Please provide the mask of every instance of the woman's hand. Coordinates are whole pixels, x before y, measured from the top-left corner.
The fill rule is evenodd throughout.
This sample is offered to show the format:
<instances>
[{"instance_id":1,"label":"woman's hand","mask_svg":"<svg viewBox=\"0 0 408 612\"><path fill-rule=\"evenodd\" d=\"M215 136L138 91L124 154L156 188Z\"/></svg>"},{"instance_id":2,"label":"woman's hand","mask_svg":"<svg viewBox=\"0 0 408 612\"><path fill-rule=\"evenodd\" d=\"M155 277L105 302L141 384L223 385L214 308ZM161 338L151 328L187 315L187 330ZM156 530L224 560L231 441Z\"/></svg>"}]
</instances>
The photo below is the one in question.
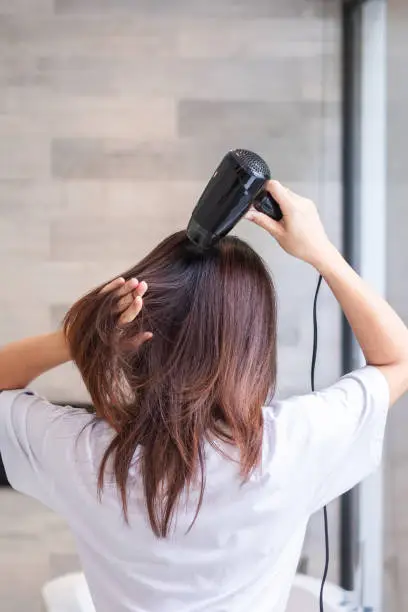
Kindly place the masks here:
<instances>
[{"instance_id":1,"label":"woman's hand","mask_svg":"<svg viewBox=\"0 0 408 612\"><path fill-rule=\"evenodd\" d=\"M143 299L148 287L146 282L142 281L140 283L137 279L132 278L127 281L121 276L108 284L101 290L101 293L110 293L114 292L116 296L120 298L117 307L117 314L119 314L118 325L122 327L134 321L142 309L143 303ZM144 342L151 339L153 335L151 332L143 332L138 339L138 343L142 344Z\"/></svg>"},{"instance_id":2,"label":"woman's hand","mask_svg":"<svg viewBox=\"0 0 408 612\"><path fill-rule=\"evenodd\" d=\"M245 216L245 218L252 221L269 232L286 252L306 262L318 267L334 249L327 236L314 203L310 200L296 194L276 181L269 181L266 186L267 190L280 205L283 216L282 220L278 222L263 213L251 208Z\"/></svg>"}]
</instances>

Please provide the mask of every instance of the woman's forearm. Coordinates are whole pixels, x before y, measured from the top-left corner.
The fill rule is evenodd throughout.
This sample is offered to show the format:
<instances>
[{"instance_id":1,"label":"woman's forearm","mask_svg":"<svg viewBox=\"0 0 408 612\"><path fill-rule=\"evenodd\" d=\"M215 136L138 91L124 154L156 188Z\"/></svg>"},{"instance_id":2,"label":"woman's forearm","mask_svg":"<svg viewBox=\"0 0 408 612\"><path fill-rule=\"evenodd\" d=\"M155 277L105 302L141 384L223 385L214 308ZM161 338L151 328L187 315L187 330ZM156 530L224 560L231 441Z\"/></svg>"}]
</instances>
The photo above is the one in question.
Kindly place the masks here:
<instances>
[{"instance_id":1,"label":"woman's forearm","mask_svg":"<svg viewBox=\"0 0 408 612\"><path fill-rule=\"evenodd\" d=\"M351 326L366 359L367 363L374 365L389 365L404 360L408 360L408 330L405 324L387 302L370 287L348 264L337 250L333 247L332 253L318 267L319 271L323 276L339 302Z\"/></svg>"},{"instance_id":2,"label":"woman's forearm","mask_svg":"<svg viewBox=\"0 0 408 612\"><path fill-rule=\"evenodd\" d=\"M69 349L65 339L64 334L60 331L57 332L25 339L9 344L0 349L0 390L23 388L27 386L31 381L47 371L70 360Z\"/></svg>"}]
</instances>

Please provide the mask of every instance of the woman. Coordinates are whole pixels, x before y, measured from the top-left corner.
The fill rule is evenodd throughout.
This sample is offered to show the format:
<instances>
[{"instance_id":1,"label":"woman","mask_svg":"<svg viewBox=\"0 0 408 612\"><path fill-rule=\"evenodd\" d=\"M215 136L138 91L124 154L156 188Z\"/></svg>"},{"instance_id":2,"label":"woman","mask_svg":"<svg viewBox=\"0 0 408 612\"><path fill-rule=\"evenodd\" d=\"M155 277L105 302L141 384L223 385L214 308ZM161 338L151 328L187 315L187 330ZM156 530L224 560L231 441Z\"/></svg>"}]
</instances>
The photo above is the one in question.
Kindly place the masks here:
<instances>
[{"instance_id":1,"label":"woman","mask_svg":"<svg viewBox=\"0 0 408 612\"><path fill-rule=\"evenodd\" d=\"M66 517L75 537L97 612L284 611L310 515L368 475L379 465L387 410L408 388L408 330L389 305L360 279L328 240L313 203L272 182L268 186L285 215L279 223L253 210L246 217L267 230L287 252L311 265L325 278L348 318L366 358L367 366L345 377L323 392L272 402L276 368L275 290L262 261L246 243L228 236L203 257L193 253L183 232L170 236L137 265L117 279L85 296L68 311L63 331L10 344L0 353L0 448L11 486L40 500ZM94 415L78 409L56 407L26 389L34 378L71 358L76 362L96 408Z\"/></svg>"}]
</instances>

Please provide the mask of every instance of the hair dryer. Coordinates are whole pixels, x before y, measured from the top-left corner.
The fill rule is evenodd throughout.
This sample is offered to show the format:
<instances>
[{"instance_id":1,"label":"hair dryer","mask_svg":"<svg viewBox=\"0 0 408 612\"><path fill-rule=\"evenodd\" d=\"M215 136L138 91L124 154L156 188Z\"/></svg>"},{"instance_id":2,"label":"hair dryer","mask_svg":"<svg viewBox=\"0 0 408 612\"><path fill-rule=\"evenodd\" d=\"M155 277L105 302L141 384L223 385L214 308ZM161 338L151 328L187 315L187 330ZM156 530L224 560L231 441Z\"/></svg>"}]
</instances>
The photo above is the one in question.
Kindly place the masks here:
<instances>
[{"instance_id":1,"label":"hair dryer","mask_svg":"<svg viewBox=\"0 0 408 612\"><path fill-rule=\"evenodd\" d=\"M211 178L194 209L187 228L187 235L191 242L201 251L205 250L213 245L230 231L253 204L256 209L279 221L282 217L282 213L278 204L265 189L265 182L271 178L269 167L260 156L248 150L236 149L226 154Z\"/></svg>"}]
</instances>

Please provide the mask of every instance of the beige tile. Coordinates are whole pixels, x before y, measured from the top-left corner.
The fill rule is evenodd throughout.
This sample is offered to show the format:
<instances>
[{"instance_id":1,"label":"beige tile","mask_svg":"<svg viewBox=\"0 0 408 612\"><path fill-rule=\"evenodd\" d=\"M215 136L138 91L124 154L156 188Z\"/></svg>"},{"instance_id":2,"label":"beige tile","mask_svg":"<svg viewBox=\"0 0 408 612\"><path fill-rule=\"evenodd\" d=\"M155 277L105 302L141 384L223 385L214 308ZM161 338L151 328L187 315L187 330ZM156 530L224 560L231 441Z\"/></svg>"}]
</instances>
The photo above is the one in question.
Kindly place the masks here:
<instances>
[{"instance_id":1,"label":"beige tile","mask_svg":"<svg viewBox=\"0 0 408 612\"><path fill-rule=\"evenodd\" d=\"M155 181L116 181L80 180L60 181L24 180L0 181L0 219L23 226L28 218L35 225L39 223L49 225L51 219L77 218L80 216L85 219L102 218L133 219L136 223L139 216L143 217L148 215L158 223L160 222L160 215L165 207L166 216L172 216L176 227L181 224L185 225L207 181L165 181L158 177Z\"/></svg>"},{"instance_id":2,"label":"beige tile","mask_svg":"<svg viewBox=\"0 0 408 612\"><path fill-rule=\"evenodd\" d=\"M155 180L157 176L165 180L200 179L205 180L210 174L215 161L221 158L227 148L226 144L217 143L198 149L194 140L186 141L164 141L143 143L135 140L63 139L54 139L52 145L52 166L53 176L57 179L73 180L88 179L98 179L104 181Z\"/></svg>"},{"instance_id":3,"label":"beige tile","mask_svg":"<svg viewBox=\"0 0 408 612\"><path fill-rule=\"evenodd\" d=\"M232 100L258 100L295 101L301 98L315 100L320 91L306 90L303 85L313 76L320 66L315 58L284 58L254 59L249 58L203 59L189 59L166 57L129 57L125 58L81 57L72 56L65 58L50 56L42 59L37 67L9 62L6 66L4 79L9 86L43 86L68 96L106 96L177 97L202 98ZM273 79L265 79L266 74L274 75Z\"/></svg>"},{"instance_id":4,"label":"beige tile","mask_svg":"<svg viewBox=\"0 0 408 612\"><path fill-rule=\"evenodd\" d=\"M72 538L64 521L37 501L8 489L2 488L0 492L0 594L2 612L43 612L41 588L45 582L55 575L58 569L77 568L78 562Z\"/></svg>"},{"instance_id":5,"label":"beige tile","mask_svg":"<svg viewBox=\"0 0 408 612\"><path fill-rule=\"evenodd\" d=\"M49 139L40 137L36 138L31 138L28 136L21 136L17 137L0 139L0 179L27 179L43 177L48 177L50 173Z\"/></svg>"},{"instance_id":6,"label":"beige tile","mask_svg":"<svg viewBox=\"0 0 408 612\"><path fill-rule=\"evenodd\" d=\"M0 301L0 345L32 335L50 332L50 321L49 310L47 305L38 301L37 289L32 295L32 299L28 299L27 294L24 289L25 285L25 276L29 271L29 267L19 259L18 265L14 262L9 260L8 263L10 267L2 270L0 266L0 275L8 270L8 278L15 274L19 266L23 276L20 279L20 296L17 297L15 291L13 295L11 288L6 292Z\"/></svg>"},{"instance_id":7,"label":"beige tile","mask_svg":"<svg viewBox=\"0 0 408 612\"><path fill-rule=\"evenodd\" d=\"M61 304L51 305L50 310L51 324L52 328L56 329L61 327L65 316L72 304L68 304L62 305Z\"/></svg>"},{"instance_id":8,"label":"beige tile","mask_svg":"<svg viewBox=\"0 0 408 612\"><path fill-rule=\"evenodd\" d=\"M50 225L44 220L30 219L29 223L25 222L18 214L14 217L0 217L0 261L4 261L5 256L10 260L23 258L42 261L48 259L50 255Z\"/></svg>"},{"instance_id":9,"label":"beige tile","mask_svg":"<svg viewBox=\"0 0 408 612\"><path fill-rule=\"evenodd\" d=\"M408 457L399 457L395 459L393 472L394 492L393 501L394 507L395 529L396 537L404 536L408 545L408 480L407 476L408 470Z\"/></svg>"},{"instance_id":10,"label":"beige tile","mask_svg":"<svg viewBox=\"0 0 408 612\"><path fill-rule=\"evenodd\" d=\"M205 185L202 181L165 181L159 176L155 181L115 181L105 182L69 181L62 185L64 205L60 215L67 216L79 216L102 217L106 219L129 220L137 225L138 219L149 218L151 223L159 224L163 213L166 218L172 217L175 228L186 225L190 215Z\"/></svg>"},{"instance_id":11,"label":"beige tile","mask_svg":"<svg viewBox=\"0 0 408 612\"><path fill-rule=\"evenodd\" d=\"M301 100L319 100L325 104L341 101L341 81L338 77L340 67L338 54L329 54L326 50L326 43L322 43L322 52L311 61L302 63L300 79L301 85ZM340 29L338 32L338 46L340 43Z\"/></svg>"},{"instance_id":12,"label":"beige tile","mask_svg":"<svg viewBox=\"0 0 408 612\"><path fill-rule=\"evenodd\" d=\"M19 16L28 14L26 13L32 11L38 16L49 15L53 13L54 5L54 0L13 0L12 4L8 2L3 2L0 10L1 14Z\"/></svg>"},{"instance_id":13,"label":"beige tile","mask_svg":"<svg viewBox=\"0 0 408 612\"><path fill-rule=\"evenodd\" d=\"M76 402L90 404L90 400L89 395L81 378L78 371L72 363L69 363L54 369L35 380L31 386L36 392L45 397L50 401L74 406Z\"/></svg>"},{"instance_id":14,"label":"beige tile","mask_svg":"<svg viewBox=\"0 0 408 612\"><path fill-rule=\"evenodd\" d=\"M255 11L254 17L248 20L225 18L210 21L203 19L192 21L188 27L180 27L178 33L178 51L181 57L209 58L214 57L272 57L315 57L321 54L323 36L326 52L337 52L337 38L336 29L338 25L333 21L324 23L321 19L313 18L304 18L300 29L297 19L259 19Z\"/></svg>"},{"instance_id":15,"label":"beige tile","mask_svg":"<svg viewBox=\"0 0 408 612\"><path fill-rule=\"evenodd\" d=\"M76 554L60 554L52 553L50 556L50 563L51 579L56 578L60 576L68 573L80 571L81 567L79 559Z\"/></svg>"},{"instance_id":16,"label":"beige tile","mask_svg":"<svg viewBox=\"0 0 408 612\"><path fill-rule=\"evenodd\" d=\"M30 14L28 10L25 14L19 15L18 21L10 17L0 23L0 45L21 55L35 57L45 57L51 54L55 57L68 57L75 55L82 57L91 56L113 57L166 56L175 52L177 27L169 27L168 18L161 18L160 14L152 18L148 15L137 14L121 15L104 15L100 10L91 15L66 15L61 19L50 16L43 15L41 19L30 19Z\"/></svg>"},{"instance_id":17,"label":"beige tile","mask_svg":"<svg viewBox=\"0 0 408 612\"><path fill-rule=\"evenodd\" d=\"M7 219L26 225L28 219L36 224L39 217L48 224L50 218L55 215L62 209L63 205L61 199L61 185L46 178L36 177L32 179L9 179L0 180L0 217L6 221Z\"/></svg>"},{"instance_id":18,"label":"beige tile","mask_svg":"<svg viewBox=\"0 0 408 612\"><path fill-rule=\"evenodd\" d=\"M27 314L26 303L38 303L47 305L55 303L68 303L76 299L100 283L117 275L134 263L134 258L113 260L109 258L102 262L83 262L78 257L78 261L68 262L48 262L41 264L30 262L13 261L12 268L0 267L0 284L4 282L8 289L7 296L13 296L13 301L17 309L19 300Z\"/></svg>"},{"instance_id":19,"label":"beige tile","mask_svg":"<svg viewBox=\"0 0 408 612\"><path fill-rule=\"evenodd\" d=\"M408 536L398 536L398 549L396 562L397 564L397 586L396 590L400 605L400 610L408 610L408 591L407 587L408 565Z\"/></svg>"},{"instance_id":20,"label":"beige tile","mask_svg":"<svg viewBox=\"0 0 408 612\"><path fill-rule=\"evenodd\" d=\"M8 47L2 57L0 77L0 83L5 87L29 87L34 86L47 87L50 83L49 75L41 69L40 63L35 57L18 53L14 53Z\"/></svg>"},{"instance_id":21,"label":"beige tile","mask_svg":"<svg viewBox=\"0 0 408 612\"><path fill-rule=\"evenodd\" d=\"M64 557L67 557L67 563L76 563L75 567L78 568L78 557L75 540L66 523L58 517L59 521L58 524L53 525L51 521L48 521L46 530L42 537L43 546L50 552L50 560L56 559L56 565L61 557L61 563L64 563Z\"/></svg>"},{"instance_id":22,"label":"beige tile","mask_svg":"<svg viewBox=\"0 0 408 612\"><path fill-rule=\"evenodd\" d=\"M41 600L40 588L46 582L50 574L50 570L48 554L38 547L33 551L27 551L15 552L9 551L4 555L0 555L0 597L2 604L2 611L24 611L23 604L30 604L29 610L39 608Z\"/></svg>"},{"instance_id":23,"label":"beige tile","mask_svg":"<svg viewBox=\"0 0 408 612\"><path fill-rule=\"evenodd\" d=\"M406 433L408 425L408 410L407 412L408 401L408 397L403 397L391 411L388 418L387 431L387 440L388 442L387 451L395 466L404 465L408 465L408 446Z\"/></svg>"},{"instance_id":24,"label":"beige tile","mask_svg":"<svg viewBox=\"0 0 408 612\"><path fill-rule=\"evenodd\" d=\"M31 138L52 136L57 137L126 138L137 138L141 140L160 137L171 138L176 137L176 125L175 102L171 100L149 98L145 100L135 99L131 103L125 104L118 103L109 109L100 108L98 103L91 104L65 103L63 107L53 112L48 106L44 108L22 114L0 115L0 131L4 138L10 139L31 136Z\"/></svg>"},{"instance_id":25,"label":"beige tile","mask_svg":"<svg viewBox=\"0 0 408 612\"><path fill-rule=\"evenodd\" d=\"M94 111L102 115L110 115L114 113L128 113L134 108L142 109L152 100L152 107L171 108L174 98L169 96L168 92L162 96L143 96L141 91L137 92L126 91L120 96L79 95L66 93L54 89L46 90L47 104L44 105L45 89L39 86L31 86L29 90L31 96L27 97L25 88L8 86L0 100L3 105L2 109L9 117L16 115L24 117L36 116L43 117L49 112L51 116L68 114L89 115ZM60 59L61 63L64 64L64 59Z\"/></svg>"},{"instance_id":26,"label":"beige tile","mask_svg":"<svg viewBox=\"0 0 408 612\"><path fill-rule=\"evenodd\" d=\"M97 13L118 14L131 14L135 12L143 14L154 13L158 10L156 5L152 5L148 0L140 1L136 6L132 0L117 0L113 3L109 0L55 0L57 13L68 14L93 14ZM220 17L237 16L245 18L253 17L253 6L248 4L243 0L221 0L215 3L204 3L198 0L194 0L189 3L189 12L193 17L202 16ZM286 0L282 2L271 3L266 0L258 0L256 12L261 17L305 17L321 15L323 11L322 6L317 2L313 2L299 5L299 0ZM176 0L170 4L164 3L160 4L160 12L167 14L185 14L185 0Z\"/></svg>"},{"instance_id":27,"label":"beige tile","mask_svg":"<svg viewBox=\"0 0 408 612\"><path fill-rule=\"evenodd\" d=\"M399 584L398 564L398 560L396 556L386 559L384 571L384 583L383 587L384 609L387 612L399 612L404 609L401 604L401 588Z\"/></svg>"},{"instance_id":28,"label":"beige tile","mask_svg":"<svg viewBox=\"0 0 408 612\"><path fill-rule=\"evenodd\" d=\"M127 258L135 263L149 250L161 240L175 230L173 219L168 217L165 211L159 224L155 224L148 215L141 215L132 223L125 223L120 219L110 219L92 218L81 224L81 218L72 218L62 221L54 221L51 226L51 256L54 261L61 261L102 262L108 260L112 261Z\"/></svg>"},{"instance_id":29,"label":"beige tile","mask_svg":"<svg viewBox=\"0 0 408 612\"><path fill-rule=\"evenodd\" d=\"M389 436L386 435L385 444L383 454L383 499L384 541L386 553L392 555L395 553L396 543L396 537L395 535L397 527L396 518L396 503L397 495L395 487L394 468L394 461L389 452L390 445Z\"/></svg>"},{"instance_id":30,"label":"beige tile","mask_svg":"<svg viewBox=\"0 0 408 612\"><path fill-rule=\"evenodd\" d=\"M321 101L302 103L297 102L235 101L200 100L181 99L177 108L179 131L182 137L197 137L203 139L214 138L217 134L222 133L232 138L239 136L245 141L254 135L261 139L266 138L284 138L292 141L296 139L298 146L302 146L306 143L315 140L317 135L320 139L322 133L333 138L338 142L338 135L335 130L337 126L341 110L340 105L336 103L327 103L325 117L322 118Z\"/></svg>"}]
</instances>

